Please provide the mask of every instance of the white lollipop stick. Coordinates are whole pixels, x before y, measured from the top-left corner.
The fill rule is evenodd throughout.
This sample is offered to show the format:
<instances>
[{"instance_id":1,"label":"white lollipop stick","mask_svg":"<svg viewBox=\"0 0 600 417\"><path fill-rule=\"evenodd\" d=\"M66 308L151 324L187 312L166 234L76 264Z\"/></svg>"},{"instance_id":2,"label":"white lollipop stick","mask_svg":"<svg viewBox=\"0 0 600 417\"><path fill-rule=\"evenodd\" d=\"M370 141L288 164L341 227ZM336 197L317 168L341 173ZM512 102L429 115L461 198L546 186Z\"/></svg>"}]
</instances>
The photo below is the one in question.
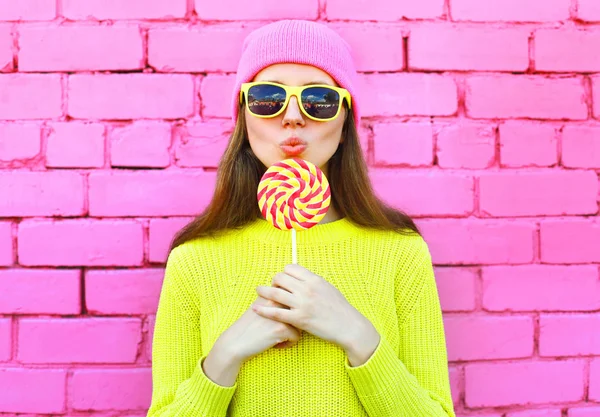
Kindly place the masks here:
<instances>
[{"instance_id":1,"label":"white lollipop stick","mask_svg":"<svg viewBox=\"0 0 600 417\"><path fill-rule=\"evenodd\" d=\"M292 263L297 264L297 228L302 231L317 225L325 215L331 200L331 193L327 179L319 168L308 161L297 158L291 158L276 163L269 167L260 180L257 191L257 196L259 208L263 217L279 230L287 230L292 229Z\"/></svg>"}]
</instances>

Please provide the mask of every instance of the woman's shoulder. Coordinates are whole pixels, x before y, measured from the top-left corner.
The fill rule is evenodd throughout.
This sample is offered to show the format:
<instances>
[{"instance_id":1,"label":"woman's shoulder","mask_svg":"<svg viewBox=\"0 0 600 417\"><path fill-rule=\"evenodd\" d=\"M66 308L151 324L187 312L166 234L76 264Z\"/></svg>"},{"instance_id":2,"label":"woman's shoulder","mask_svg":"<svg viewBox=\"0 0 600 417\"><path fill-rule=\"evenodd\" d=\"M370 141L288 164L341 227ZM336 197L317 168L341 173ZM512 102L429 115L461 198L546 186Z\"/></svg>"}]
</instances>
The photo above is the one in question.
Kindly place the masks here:
<instances>
[{"instance_id":1,"label":"woman's shoulder","mask_svg":"<svg viewBox=\"0 0 600 417\"><path fill-rule=\"evenodd\" d=\"M172 249L169 255L169 258L173 257L174 259L188 258L192 257L196 259L213 256L215 252L229 245L225 236L227 233L223 233L217 236L204 236L191 239L183 243Z\"/></svg>"},{"instance_id":2,"label":"woman's shoulder","mask_svg":"<svg viewBox=\"0 0 600 417\"><path fill-rule=\"evenodd\" d=\"M393 259L398 271L405 271L423 267L431 264L431 255L429 246L424 237L420 234L411 230L375 230L370 233L371 238L376 240L378 250L385 251L387 259Z\"/></svg>"},{"instance_id":3,"label":"woman's shoulder","mask_svg":"<svg viewBox=\"0 0 600 417\"><path fill-rule=\"evenodd\" d=\"M400 250L418 253L428 252L428 245L424 238L421 234L408 229L398 229L394 230L389 229L385 230L373 230L370 232L372 236L383 241L391 247L395 247Z\"/></svg>"}]
</instances>

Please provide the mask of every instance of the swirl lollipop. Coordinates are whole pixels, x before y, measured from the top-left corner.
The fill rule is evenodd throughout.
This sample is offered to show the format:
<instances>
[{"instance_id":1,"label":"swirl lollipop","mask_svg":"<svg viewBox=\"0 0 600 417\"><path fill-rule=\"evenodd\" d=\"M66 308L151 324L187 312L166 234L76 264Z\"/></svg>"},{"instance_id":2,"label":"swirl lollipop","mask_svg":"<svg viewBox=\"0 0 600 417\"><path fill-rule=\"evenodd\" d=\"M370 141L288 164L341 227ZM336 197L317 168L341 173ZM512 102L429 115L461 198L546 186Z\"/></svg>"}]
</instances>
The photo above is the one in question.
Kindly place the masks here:
<instances>
[{"instance_id":1,"label":"swirl lollipop","mask_svg":"<svg viewBox=\"0 0 600 417\"><path fill-rule=\"evenodd\" d=\"M292 158L275 163L265 172L259 184L257 195L259 207L264 217L277 228L283 230L292 230L292 247L293 263L296 264L296 230L303 230L308 229L319 223L328 210L331 200L331 195L328 181L322 171L315 165L305 160L297 158Z\"/></svg>"}]
</instances>

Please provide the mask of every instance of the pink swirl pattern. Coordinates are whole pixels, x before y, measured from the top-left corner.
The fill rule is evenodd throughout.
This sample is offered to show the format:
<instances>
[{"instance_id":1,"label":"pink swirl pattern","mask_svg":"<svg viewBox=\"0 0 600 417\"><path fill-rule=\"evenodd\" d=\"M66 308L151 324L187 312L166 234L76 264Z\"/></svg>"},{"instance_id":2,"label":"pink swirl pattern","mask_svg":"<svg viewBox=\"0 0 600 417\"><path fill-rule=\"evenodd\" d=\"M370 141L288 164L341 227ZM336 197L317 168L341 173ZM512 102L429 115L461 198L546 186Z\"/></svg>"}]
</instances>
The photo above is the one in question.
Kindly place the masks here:
<instances>
[{"instance_id":1,"label":"pink swirl pattern","mask_svg":"<svg viewBox=\"0 0 600 417\"><path fill-rule=\"evenodd\" d=\"M259 207L264 217L277 228L283 230L301 230L308 229L319 223L328 210L331 200L331 196L329 184L323 172L316 166L310 162L299 158L293 158L284 160L272 165L264 174L259 184L257 195Z\"/></svg>"}]
</instances>

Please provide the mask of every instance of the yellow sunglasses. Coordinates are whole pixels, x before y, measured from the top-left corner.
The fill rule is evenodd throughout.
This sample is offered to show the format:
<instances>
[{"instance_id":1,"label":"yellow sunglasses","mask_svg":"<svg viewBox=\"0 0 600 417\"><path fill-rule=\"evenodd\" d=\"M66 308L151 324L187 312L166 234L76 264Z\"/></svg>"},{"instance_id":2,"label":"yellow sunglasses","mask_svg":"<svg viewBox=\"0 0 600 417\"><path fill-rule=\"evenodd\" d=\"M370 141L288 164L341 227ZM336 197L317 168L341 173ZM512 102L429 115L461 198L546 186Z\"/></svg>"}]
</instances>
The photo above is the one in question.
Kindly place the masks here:
<instances>
[{"instance_id":1,"label":"yellow sunglasses","mask_svg":"<svg viewBox=\"0 0 600 417\"><path fill-rule=\"evenodd\" d=\"M302 112L309 118L316 121L329 121L338 118L344 99L351 109L351 97L349 91L343 88L322 84L299 86L289 86L277 83L263 81L245 83L241 84L240 104L246 96L246 106L251 114L260 118L270 118L275 117L282 113L286 108L292 95L298 99Z\"/></svg>"}]
</instances>

